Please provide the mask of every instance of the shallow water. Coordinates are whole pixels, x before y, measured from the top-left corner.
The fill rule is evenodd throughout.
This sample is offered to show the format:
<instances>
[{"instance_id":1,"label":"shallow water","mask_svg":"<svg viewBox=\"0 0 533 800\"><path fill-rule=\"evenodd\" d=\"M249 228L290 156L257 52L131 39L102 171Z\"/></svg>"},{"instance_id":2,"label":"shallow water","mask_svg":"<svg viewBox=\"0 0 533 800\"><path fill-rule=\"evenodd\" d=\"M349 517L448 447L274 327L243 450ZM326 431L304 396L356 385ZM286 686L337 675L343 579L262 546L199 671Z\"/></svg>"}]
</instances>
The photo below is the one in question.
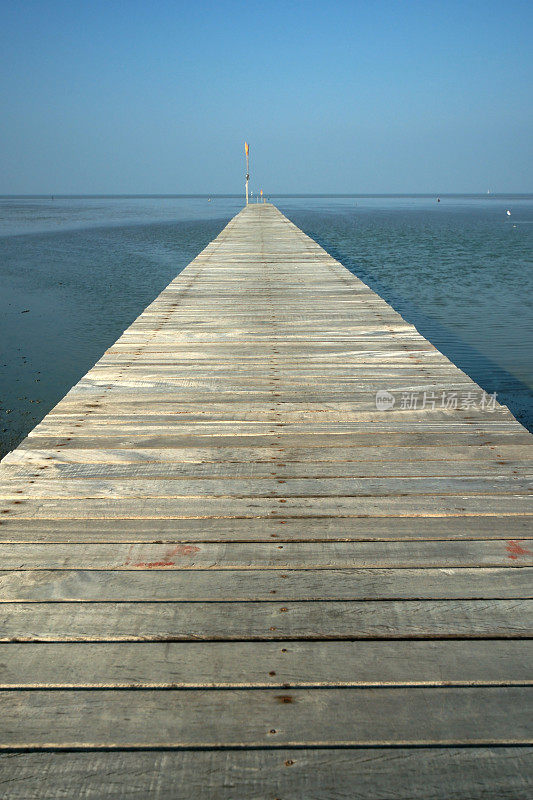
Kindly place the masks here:
<instances>
[{"instance_id":1,"label":"shallow water","mask_svg":"<svg viewBox=\"0 0 533 800\"><path fill-rule=\"evenodd\" d=\"M242 205L241 197L121 198L0 198L0 455L13 448L91 366L154 297L215 236ZM495 392L522 422L533 430L533 350L532 277L533 197L442 197L439 204L434 197L271 197L272 201L294 222L379 293L488 392Z\"/></svg>"},{"instance_id":2,"label":"shallow water","mask_svg":"<svg viewBox=\"0 0 533 800\"><path fill-rule=\"evenodd\" d=\"M277 204L294 222L389 302L426 337L488 392L497 394L523 424L533 430L533 196L442 197L439 204L434 197L313 199L304 210L300 201L283 200Z\"/></svg>"}]
</instances>

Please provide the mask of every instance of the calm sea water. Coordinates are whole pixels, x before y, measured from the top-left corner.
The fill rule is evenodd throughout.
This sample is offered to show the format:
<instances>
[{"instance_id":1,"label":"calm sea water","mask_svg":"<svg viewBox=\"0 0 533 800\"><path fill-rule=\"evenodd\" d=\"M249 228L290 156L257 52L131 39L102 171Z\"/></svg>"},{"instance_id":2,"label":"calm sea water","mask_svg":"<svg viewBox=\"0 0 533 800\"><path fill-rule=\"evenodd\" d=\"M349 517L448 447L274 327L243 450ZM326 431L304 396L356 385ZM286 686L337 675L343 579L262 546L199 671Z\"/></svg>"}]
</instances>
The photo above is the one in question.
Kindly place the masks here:
<instances>
[{"instance_id":1,"label":"calm sea water","mask_svg":"<svg viewBox=\"0 0 533 800\"><path fill-rule=\"evenodd\" d=\"M239 197L181 197L165 198L0 198L0 455L13 448L88 369L155 296L218 233L243 204ZM380 294L488 392L496 392L522 423L533 429L533 299L532 282L533 196L443 197L438 204L435 197L271 197L272 201L292 220Z\"/></svg>"}]
</instances>

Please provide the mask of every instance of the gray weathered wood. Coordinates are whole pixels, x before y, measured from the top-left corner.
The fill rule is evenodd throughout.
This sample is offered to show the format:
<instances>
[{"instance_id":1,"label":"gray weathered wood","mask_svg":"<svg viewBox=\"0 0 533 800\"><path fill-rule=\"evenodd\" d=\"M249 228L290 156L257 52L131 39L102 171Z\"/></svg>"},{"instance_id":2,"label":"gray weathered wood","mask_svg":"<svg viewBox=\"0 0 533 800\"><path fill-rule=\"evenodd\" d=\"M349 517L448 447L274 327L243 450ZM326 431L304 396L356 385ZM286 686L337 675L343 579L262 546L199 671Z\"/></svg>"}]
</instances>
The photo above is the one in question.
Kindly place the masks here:
<instances>
[{"instance_id":1,"label":"gray weathered wood","mask_svg":"<svg viewBox=\"0 0 533 800\"><path fill-rule=\"evenodd\" d=\"M6 798L163 798L349 800L525 800L531 787L530 742L533 518L531 437L498 402L487 408L484 392L386 303L269 204L246 207L145 310L87 374L0 465L0 682L2 707L0 785ZM376 391L393 393L394 408L376 408ZM49 747L56 752L21 752Z\"/></svg>"},{"instance_id":2,"label":"gray weathered wood","mask_svg":"<svg viewBox=\"0 0 533 800\"><path fill-rule=\"evenodd\" d=\"M135 688L213 688L414 685L487 685L532 684L533 641L508 639L495 642L491 640L355 641L230 642L102 643L13 643L0 645L0 688Z\"/></svg>"},{"instance_id":3,"label":"gray weathered wood","mask_svg":"<svg viewBox=\"0 0 533 800\"><path fill-rule=\"evenodd\" d=\"M38 752L0 753L3 795L6 800L52 800L77 797L82 786L84 800L129 800L133 798L157 800L262 800L266 797L302 800L377 800L488 800L527 800L533 791L533 747L393 748L264 749L170 751Z\"/></svg>"},{"instance_id":4,"label":"gray weathered wood","mask_svg":"<svg viewBox=\"0 0 533 800\"><path fill-rule=\"evenodd\" d=\"M276 602L151 602L41 602L0 604L1 633L0 641L193 641L316 639L495 638L523 638L533 636L533 602L529 600L475 600L323 602L300 602L280 599Z\"/></svg>"},{"instance_id":5,"label":"gray weathered wood","mask_svg":"<svg viewBox=\"0 0 533 800\"><path fill-rule=\"evenodd\" d=\"M77 518L108 519L140 518L155 519L261 518L274 516L279 518L292 517L300 518L325 516L331 518L375 516L384 518L397 517L473 516L486 515L488 508L493 508L496 515L533 516L533 496L529 494L511 494L499 495L492 493L485 495L394 495L350 497L329 495L310 497L279 496L265 497L190 496L174 498L115 498L111 495L105 498L43 499L24 498L24 494L17 499L0 501L0 512L13 518L70 519Z\"/></svg>"},{"instance_id":6,"label":"gray weathered wood","mask_svg":"<svg viewBox=\"0 0 533 800\"><path fill-rule=\"evenodd\" d=\"M400 569L417 568L533 567L533 540L521 540L382 542L287 542L206 544L202 543L128 544L40 544L3 544L2 565L4 570L97 569L113 570L174 569L228 570L254 568L259 569L287 569L392 568Z\"/></svg>"},{"instance_id":7,"label":"gray weathered wood","mask_svg":"<svg viewBox=\"0 0 533 800\"><path fill-rule=\"evenodd\" d=\"M158 600L205 601L217 600L232 601L269 600L273 597L294 600L437 599L479 599L490 600L533 598L533 569L528 567L518 569L500 568L440 568L412 569L394 568L290 569L286 568L222 570L202 569L193 570L164 567L159 562L145 562L144 566L118 570L13 570L0 572L0 602L77 600L84 601L123 600L135 601Z\"/></svg>"},{"instance_id":8,"label":"gray weathered wood","mask_svg":"<svg viewBox=\"0 0 533 800\"><path fill-rule=\"evenodd\" d=\"M57 747L190 747L247 746L267 748L300 744L310 746L429 745L531 744L531 717L533 692L523 687L379 688L216 690L180 690L62 691L38 690L19 692L0 691L2 722L0 729L0 748Z\"/></svg>"},{"instance_id":9,"label":"gray weathered wood","mask_svg":"<svg viewBox=\"0 0 533 800\"><path fill-rule=\"evenodd\" d=\"M368 518L364 517L338 518L319 517L274 519L270 518L238 519L209 518L205 519L144 519L140 518L100 519L74 518L70 519L0 518L0 542L70 542L75 543L90 542L167 543L186 542L251 542L371 541L465 540L496 539L514 541L529 537L533 528L533 516L481 516Z\"/></svg>"}]
</instances>

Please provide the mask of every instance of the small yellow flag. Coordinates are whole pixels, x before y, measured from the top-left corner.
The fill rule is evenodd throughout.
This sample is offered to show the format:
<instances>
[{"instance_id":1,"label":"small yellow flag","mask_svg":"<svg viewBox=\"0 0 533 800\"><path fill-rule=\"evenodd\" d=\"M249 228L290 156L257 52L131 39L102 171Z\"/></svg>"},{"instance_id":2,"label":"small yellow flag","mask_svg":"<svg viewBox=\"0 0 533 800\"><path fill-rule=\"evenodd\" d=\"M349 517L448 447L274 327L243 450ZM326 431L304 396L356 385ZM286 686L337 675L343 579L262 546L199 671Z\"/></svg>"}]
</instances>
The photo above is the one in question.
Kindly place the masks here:
<instances>
[{"instance_id":1,"label":"small yellow flag","mask_svg":"<svg viewBox=\"0 0 533 800\"><path fill-rule=\"evenodd\" d=\"M261 188L260 192L261 196L263 195L263 191Z\"/></svg>"},{"instance_id":2,"label":"small yellow flag","mask_svg":"<svg viewBox=\"0 0 533 800\"><path fill-rule=\"evenodd\" d=\"M249 146L247 142L245 142L245 153L247 157L249 154Z\"/></svg>"}]
</instances>

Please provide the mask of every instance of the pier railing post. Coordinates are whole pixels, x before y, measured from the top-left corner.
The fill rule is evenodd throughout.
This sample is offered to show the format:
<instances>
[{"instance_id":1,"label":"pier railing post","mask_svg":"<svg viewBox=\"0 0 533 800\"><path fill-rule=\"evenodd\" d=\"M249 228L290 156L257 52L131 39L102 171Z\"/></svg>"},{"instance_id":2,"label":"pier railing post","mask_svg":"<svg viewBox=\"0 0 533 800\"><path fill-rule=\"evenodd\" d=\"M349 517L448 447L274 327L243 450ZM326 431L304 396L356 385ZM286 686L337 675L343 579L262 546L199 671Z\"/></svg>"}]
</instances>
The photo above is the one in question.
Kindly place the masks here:
<instances>
[{"instance_id":1,"label":"pier railing post","mask_svg":"<svg viewBox=\"0 0 533 800\"><path fill-rule=\"evenodd\" d=\"M250 204L249 203L249 146L247 142L245 142L246 167L246 178L245 183L246 201L246 205Z\"/></svg>"}]
</instances>

